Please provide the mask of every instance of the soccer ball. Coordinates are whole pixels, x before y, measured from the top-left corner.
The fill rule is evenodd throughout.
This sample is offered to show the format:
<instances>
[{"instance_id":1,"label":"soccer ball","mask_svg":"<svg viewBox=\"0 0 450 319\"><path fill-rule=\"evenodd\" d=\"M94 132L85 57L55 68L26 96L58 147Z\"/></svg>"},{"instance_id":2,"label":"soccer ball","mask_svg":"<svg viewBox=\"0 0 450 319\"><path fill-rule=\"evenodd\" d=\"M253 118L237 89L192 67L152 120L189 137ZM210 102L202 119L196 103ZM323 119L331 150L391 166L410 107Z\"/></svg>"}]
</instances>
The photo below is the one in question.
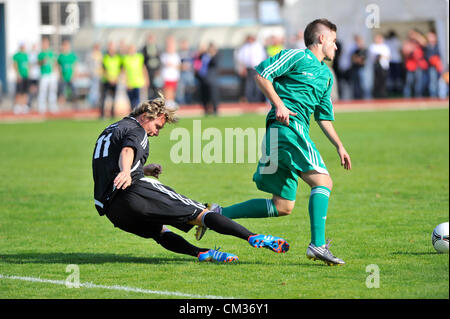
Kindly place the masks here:
<instances>
[{"instance_id":1,"label":"soccer ball","mask_svg":"<svg viewBox=\"0 0 450 319\"><path fill-rule=\"evenodd\" d=\"M449 222L439 224L433 231L432 236L432 243L437 252L442 253L448 253L449 251Z\"/></svg>"}]
</instances>

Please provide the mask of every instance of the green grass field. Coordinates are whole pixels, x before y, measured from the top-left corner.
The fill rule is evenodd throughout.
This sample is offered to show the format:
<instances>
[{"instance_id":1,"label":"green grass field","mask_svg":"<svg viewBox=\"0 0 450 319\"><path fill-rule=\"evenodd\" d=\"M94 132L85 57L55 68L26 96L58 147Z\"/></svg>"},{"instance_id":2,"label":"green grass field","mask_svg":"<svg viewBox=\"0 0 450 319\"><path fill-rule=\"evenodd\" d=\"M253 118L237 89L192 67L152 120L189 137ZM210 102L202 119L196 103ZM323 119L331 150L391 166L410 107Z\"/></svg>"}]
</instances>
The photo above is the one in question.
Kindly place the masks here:
<instances>
[{"instance_id":1,"label":"green grass field","mask_svg":"<svg viewBox=\"0 0 450 319\"><path fill-rule=\"evenodd\" d=\"M311 136L320 150L334 181L327 222L327 237L334 239L331 251L348 263L342 267L331 267L306 259L305 252L309 242L308 189L301 182L294 213L289 217L266 219L242 219L237 221L255 232L282 236L289 241L291 248L287 254L275 254L267 250L255 249L242 240L208 231L200 243L201 247L221 246L223 250L237 254L240 258L240 264L198 263L195 258L168 252L154 242L115 229L107 219L98 215L93 204L93 183L91 175L91 156L97 136L109 122L56 120L36 123L0 124L0 142L1 156L0 179L0 298L182 298L210 296L244 298L306 299L313 298L409 298L449 298L449 256L435 253L430 240L431 232L436 225L449 219L449 110L441 110L352 113L337 113L335 126L352 158L353 169L349 173L340 167L336 151L314 122L311 129ZM162 163L164 169L160 180L180 193L197 200L217 202L225 206L256 197L265 198L269 195L258 191L251 179L256 164L174 164L168 153L175 142L169 139L172 127L167 125L158 138L150 138L150 162ZM264 115L245 115L236 117L202 118L202 128L217 127L223 132L227 128L264 128ZM94 286L69 289L63 284L25 281L23 277L62 282L71 274L65 268L70 264L78 264L81 283L146 289L147 293L112 289ZM366 266L375 264L379 269L379 288L368 288ZM182 119L176 126L192 130L192 119ZM195 244L194 231L186 234L176 231ZM168 294L163 292L180 293L185 295Z\"/></svg>"}]
</instances>

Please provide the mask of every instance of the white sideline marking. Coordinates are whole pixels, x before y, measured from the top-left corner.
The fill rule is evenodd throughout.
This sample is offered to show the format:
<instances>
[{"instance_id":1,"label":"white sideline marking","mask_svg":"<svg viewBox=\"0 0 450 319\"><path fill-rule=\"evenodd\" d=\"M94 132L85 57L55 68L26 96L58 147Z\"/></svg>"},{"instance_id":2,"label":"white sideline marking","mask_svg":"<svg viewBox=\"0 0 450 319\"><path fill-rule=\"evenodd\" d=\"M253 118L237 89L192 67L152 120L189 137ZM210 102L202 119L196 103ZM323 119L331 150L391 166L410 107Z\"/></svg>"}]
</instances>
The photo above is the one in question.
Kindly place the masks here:
<instances>
[{"instance_id":1,"label":"white sideline marking","mask_svg":"<svg viewBox=\"0 0 450 319\"><path fill-rule=\"evenodd\" d=\"M235 299L231 297L226 297L210 295L204 295L190 294L178 292L164 291L151 290L139 288L123 286L115 285L113 286L99 285L91 283L80 283L79 286L85 288L92 288L112 290L150 294L172 296L192 298L205 299ZM43 283L59 285L66 285L66 282L62 280L56 280L44 279L33 277L12 276L0 274L0 279L5 279L26 281L31 282Z\"/></svg>"}]
</instances>

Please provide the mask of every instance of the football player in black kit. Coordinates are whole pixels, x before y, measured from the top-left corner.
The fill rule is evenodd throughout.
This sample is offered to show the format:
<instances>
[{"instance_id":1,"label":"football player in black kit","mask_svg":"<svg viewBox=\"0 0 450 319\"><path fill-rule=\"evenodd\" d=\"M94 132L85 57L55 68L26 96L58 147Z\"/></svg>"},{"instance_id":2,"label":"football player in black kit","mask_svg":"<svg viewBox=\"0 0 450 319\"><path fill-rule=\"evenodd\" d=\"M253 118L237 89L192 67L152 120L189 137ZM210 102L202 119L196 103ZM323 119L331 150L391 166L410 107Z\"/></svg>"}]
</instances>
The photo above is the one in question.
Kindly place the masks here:
<instances>
[{"instance_id":1,"label":"football player in black kit","mask_svg":"<svg viewBox=\"0 0 450 319\"><path fill-rule=\"evenodd\" d=\"M168 229L166 225L175 227L185 232L189 231L194 225L205 226L219 233L244 239L252 246L258 248L264 247L278 253L283 253L289 250L289 244L282 238L257 234L253 233L237 223L215 211L209 210L205 205L177 193L171 188L148 176L159 177L161 166L157 164L150 164L145 166L149 153L148 137L157 136L166 123L173 123L177 121L174 112L166 108L163 96L155 99L142 102L128 116L117 122L108 126L98 137L94 150L92 161L94 184L94 195L95 207L100 215L105 215L116 227L144 238L151 238L168 250L178 253L194 256L200 261L232 262L239 260L236 255L212 249L196 247Z\"/></svg>"}]
</instances>

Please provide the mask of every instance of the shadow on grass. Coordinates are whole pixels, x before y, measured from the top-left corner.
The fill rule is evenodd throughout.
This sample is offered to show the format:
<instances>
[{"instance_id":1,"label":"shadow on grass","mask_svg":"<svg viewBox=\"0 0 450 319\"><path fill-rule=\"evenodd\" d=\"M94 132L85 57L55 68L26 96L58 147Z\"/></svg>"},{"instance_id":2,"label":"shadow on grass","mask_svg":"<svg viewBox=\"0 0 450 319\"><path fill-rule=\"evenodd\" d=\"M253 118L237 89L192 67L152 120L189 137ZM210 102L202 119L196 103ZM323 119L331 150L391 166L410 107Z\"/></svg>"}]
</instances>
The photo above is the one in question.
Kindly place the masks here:
<instances>
[{"instance_id":1,"label":"shadow on grass","mask_svg":"<svg viewBox=\"0 0 450 319\"><path fill-rule=\"evenodd\" d=\"M90 253L68 253L57 252L53 253L29 253L7 254L0 254L0 263L21 264L35 263L38 264L94 264L119 263L157 264L182 263L191 262L196 259L189 257L176 257L172 258L156 257L138 257L125 254Z\"/></svg>"},{"instance_id":2,"label":"shadow on grass","mask_svg":"<svg viewBox=\"0 0 450 319\"><path fill-rule=\"evenodd\" d=\"M96 264L119 263L150 264L179 264L197 262L197 258L193 257L178 255L174 255L174 257L139 257L126 254L91 253L73 253L56 252L52 253L27 253L5 254L0 254L0 263L17 264ZM267 261L263 259L259 261L240 261L235 264L240 265L260 265L267 266L271 265ZM288 263L283 266L296 266L313 267L328 266L322 263ZM224 265L231 265L228 263L209 263L207 264ZM280 267L280 263L272 264Z\"/></svg>"},{"instance_id":3,"label":"shadow on grass","mask_svg":"<svg viewBox=\"0 0 450 319\"><path fill-rule=\"evenodd\" d=\"M401 251L397 252L393 252L392 255L398 255L415 256L432 255L440 255L436 252L429 252L431 251L423 252L414 252Z\"/></svg>"}]
</instances>

